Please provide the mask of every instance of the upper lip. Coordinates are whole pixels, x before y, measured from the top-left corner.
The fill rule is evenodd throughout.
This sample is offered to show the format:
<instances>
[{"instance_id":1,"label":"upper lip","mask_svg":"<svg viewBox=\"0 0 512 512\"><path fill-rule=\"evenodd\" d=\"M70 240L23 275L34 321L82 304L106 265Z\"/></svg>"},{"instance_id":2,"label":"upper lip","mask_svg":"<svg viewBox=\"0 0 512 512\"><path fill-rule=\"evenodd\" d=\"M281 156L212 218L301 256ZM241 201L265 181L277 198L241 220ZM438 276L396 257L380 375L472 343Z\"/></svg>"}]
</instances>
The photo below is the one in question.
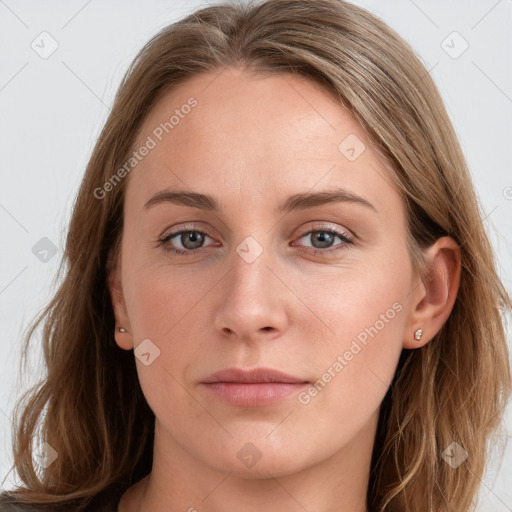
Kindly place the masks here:
<instances>
[{"instance_id":1,"label":"upper lip","mask_svg":"<svg viewBox=\"0 0 512 512\"><path fill-rule=\"evenodd\" d=\"M204 379L203 383L225 382L240 383L303 383L308 381L304 379L286 374L280 371L269 368L257 368L245 370L240 368L233 367L213 373Z\"/></svg>"}]
</instances>

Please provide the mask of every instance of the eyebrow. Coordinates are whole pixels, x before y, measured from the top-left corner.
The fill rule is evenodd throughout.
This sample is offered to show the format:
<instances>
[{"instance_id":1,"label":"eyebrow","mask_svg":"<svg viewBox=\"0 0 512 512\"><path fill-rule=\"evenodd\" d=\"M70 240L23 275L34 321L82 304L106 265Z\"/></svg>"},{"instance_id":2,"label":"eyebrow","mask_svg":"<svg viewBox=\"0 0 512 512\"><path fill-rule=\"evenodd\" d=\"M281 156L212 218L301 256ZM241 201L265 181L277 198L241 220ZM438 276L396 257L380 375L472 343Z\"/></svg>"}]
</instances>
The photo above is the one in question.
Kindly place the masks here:
<instances>
[{"instance_id":1,"label":"eyebrow","mask_svg":"<svg viewBox=\"0 0 512 512\"><path fill-rule=\"evenodd\" d=\"M362 205L376 212L378 210L368 200L356 194L341 188L337 188L333 191L310 192L294 194L290 196L276 208L275 213L280 214L287 213L296 210L302 210L332 203L354 203ZM196 208L219 213L222 209L218 201L213 196L189 191L183 191L161 190L154 195L144 204L144 210L159 204L169 203Z\"/></svg>"}]
</instances>

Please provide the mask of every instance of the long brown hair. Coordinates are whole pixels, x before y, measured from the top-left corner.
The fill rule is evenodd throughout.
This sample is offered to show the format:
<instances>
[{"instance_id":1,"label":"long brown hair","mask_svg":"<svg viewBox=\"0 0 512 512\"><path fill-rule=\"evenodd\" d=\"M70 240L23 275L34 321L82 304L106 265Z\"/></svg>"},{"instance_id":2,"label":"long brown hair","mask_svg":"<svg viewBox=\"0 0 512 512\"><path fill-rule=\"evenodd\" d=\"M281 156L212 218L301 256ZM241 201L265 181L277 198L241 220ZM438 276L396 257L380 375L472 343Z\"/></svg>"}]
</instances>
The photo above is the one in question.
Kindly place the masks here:
<instances>
[{"instance_id":1,"label":"long brown hair","mask_svg":"<svg viewBox=\"0 0 512 512\"><path fill-rule=\"evenodd\" d=\"M368 507L377 511L467 511L476 495L489 451L488 444L501 419L511 388L509 361L501 311L511 309L511 301L496 272L494 259L463 153L436 86L410 45L376 16L343 0L273 0L236 5L224 4L203 8L158 32L138 54L121 82L110 114L96 144L75 201L60 272L64 277L55 295L28 330L23 353L25 358L36 327L44 321L42 338L47 376L21 399L16 411L13 447L15 469L25 485L16 494L21 501L59 504L72 499L83 502L115 483L130 486L151 471L154 418L139 385L133 354L117 347L114 338L115 321L107 285L108 268L116 261L123 224L123 205L126 180L121 180L98 198L100 190L130 157L137 134L153 106L168 90L200 72L241 65L261 73L295 72L334 93L365 129L393 173L407 207L410 252L417 269L426 277L421 251L441 236L451 236L461 248L462 273L458 295L451 315L439 333L421 349L403 351L397 371L381 409L368 490ZM44 440L59 454L56 460L43 471L36 471L31 451ZM443 460L442 451L455 441L469 456L456 470Z\"/></svg>"}]
</instances>

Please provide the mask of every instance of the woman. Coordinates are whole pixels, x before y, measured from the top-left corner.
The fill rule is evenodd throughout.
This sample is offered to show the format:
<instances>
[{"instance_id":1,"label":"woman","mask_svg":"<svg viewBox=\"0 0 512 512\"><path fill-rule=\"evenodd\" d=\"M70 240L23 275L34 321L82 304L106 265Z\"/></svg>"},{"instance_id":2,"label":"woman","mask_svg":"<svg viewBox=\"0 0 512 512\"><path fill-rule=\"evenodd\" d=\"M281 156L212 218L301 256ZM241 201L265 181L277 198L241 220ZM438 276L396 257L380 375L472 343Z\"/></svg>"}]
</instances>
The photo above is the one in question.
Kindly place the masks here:
<instances>
[{"instance_id":1,"label":"woman","mask_svg":"<svg viewBox=\"0 0 512 512\"><path fill-rule=\"evenodd\" d=\"M215 511L219 510L468 511L476 495L487 457L486 444L499 422L511 388L507 348L500 311L512 305L498 277L466 163L436 87L408 44L374 15L341 0L270 1L245 6L221 5L205 8L164 29L141 50L120 86L113 108L93 152L75 204L66 245L66 275L60 289L30 332L43 320L47 378L21 402L15 430L14 466L26 486L4 496L0 510Z\"/></svg>"}]
</instances>

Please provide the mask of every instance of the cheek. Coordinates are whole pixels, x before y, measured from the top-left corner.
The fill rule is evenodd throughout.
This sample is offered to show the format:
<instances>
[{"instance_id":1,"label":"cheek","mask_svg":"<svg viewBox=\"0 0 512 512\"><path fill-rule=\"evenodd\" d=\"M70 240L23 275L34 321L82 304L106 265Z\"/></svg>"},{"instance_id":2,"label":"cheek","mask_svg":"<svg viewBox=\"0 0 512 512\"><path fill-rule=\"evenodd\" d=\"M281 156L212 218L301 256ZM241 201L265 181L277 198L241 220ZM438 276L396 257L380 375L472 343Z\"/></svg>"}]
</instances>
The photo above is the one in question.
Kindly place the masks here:
<instances>
[{"instance_id":1,"label":"cheek","mask_svg":"<svg viewBox=\"0 0 512 512\"><path fill-rule=\"evenodd\" d=\"M331 373L336 375L334 387L341 386L356 396L366 393L376 393L379 397L391 381L402 349L403 337L407 319L412 268L404 262L408 261L407 254L381 252L375 259L364 262L347 262L343 268L335 269L330 277L319 282L313 278L298 292L329 328L323 343L315 344L315 368L318 375ZM329 380L329 375L325 375L325 380Z\"/></svg>"},{"instance_id":2,"label":"cheek","mask_svg":"<svg viewBox=\"0 0 512 512\"><path fill-rule=\"evenodd\" d=\"M139 375L143 389L146 382L150 387L161 386L172 394L176 381L172 376L182 382L183 375L193 362L204 358L205 349L200 332L206 321L204 311L208 303L208 294L215 283L215 276L208 272L194 272L184 267L171 268L167 265L146 263L141 259L140 263L132 265L127 260L126 273L134 277L127 280L128 284L125 289L125 298L132 331L135 349L146 339L152 340L160 352L154 363L147 367L137 361Z\"/></svg>"},{"instance_id":3,"label":"cheek","mask_svg":"<svg viewBox=\"0 0 512 512\"><path fill-rule=\"evenodd\" d=\"M152 336L161 340L172 336L174 330L178 323L187 322L187 316L196 308L201 306L201 300L211 286L208 279L209 274L205 272L193 272L184 266L172 268L164 263L145 262L141 257L140 261L134 260L132 266L127 262L126 268L128 285L124 289L127 308L131 326L135 336L135 344L141 339Z\"/></svg>"},{"instance_id":4,"label":"cheek","mask_svg":"<svg viewBox=\"0 0 512 512\"><path fill-rule=\"evenodd\" d=\"M173 409L194 411L199 415L200 411L196 411L197 406L183 388L183 376L193 361L197 361L201 356L201 345L193 343L194 339L195 319L203 306L201 299L207 292L206 283L200 283L176 269L171 272L164 267L152 268L149 264L147 268L141 268L132 274L136 276L127 291L127 307L134 338L135 349L143 340L150 339L156 346L158 355L149 365L145 365L141 359L136 360L139 381L148 404L158 417L166 418L166 423L174 428L182 422L179 415L168 414L171 403Z\"/></svg>"}]
</instances>

